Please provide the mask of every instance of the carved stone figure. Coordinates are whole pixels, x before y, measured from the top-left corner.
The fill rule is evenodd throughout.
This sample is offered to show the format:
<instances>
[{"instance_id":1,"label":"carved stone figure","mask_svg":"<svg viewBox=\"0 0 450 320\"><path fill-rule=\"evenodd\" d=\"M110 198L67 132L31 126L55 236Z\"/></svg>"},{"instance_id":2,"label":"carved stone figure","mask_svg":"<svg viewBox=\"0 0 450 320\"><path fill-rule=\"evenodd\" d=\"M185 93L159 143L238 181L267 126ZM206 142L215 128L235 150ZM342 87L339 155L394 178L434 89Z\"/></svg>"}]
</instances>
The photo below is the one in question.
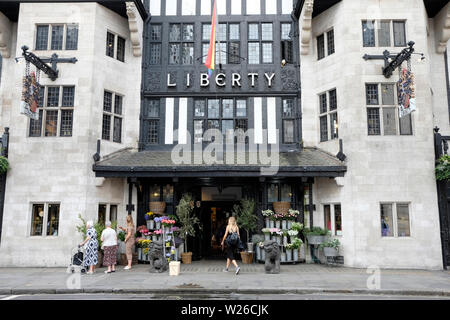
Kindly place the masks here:
<instances>
[{"instance_id":1,"label":"carved stone figure","mask_svg":"<svg viewBox=\"0 0 450 320\"><path fill-rule=\"evenodd\" d=\"M151 242L149 246L150 267L150 272L153 273L160 273L164 272L168 270L168 264L167 260L164 256L163 249L163 245L161 241L157 242Z\"/></svg>"},{"instance_id":2,"label":"carved stone figure","mask_svg":"<svg viewBox=\"0 0 450 320\"><path fill-rule=\"evenodd\" d=\"M271 274L276 274L280 273L280 260L281 256L279 244L274 240L267 240L264 242L265 258L265 269L266 273Z\"/></svg>"}]
</instances>

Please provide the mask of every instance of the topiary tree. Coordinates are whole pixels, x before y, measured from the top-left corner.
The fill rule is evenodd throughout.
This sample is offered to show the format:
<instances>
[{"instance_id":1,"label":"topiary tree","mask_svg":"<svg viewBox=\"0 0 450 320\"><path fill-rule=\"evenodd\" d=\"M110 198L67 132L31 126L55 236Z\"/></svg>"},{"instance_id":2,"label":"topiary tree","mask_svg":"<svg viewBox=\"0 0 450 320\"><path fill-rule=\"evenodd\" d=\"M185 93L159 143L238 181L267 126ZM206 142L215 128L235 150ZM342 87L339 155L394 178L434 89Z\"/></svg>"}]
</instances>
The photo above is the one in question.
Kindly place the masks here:
<instances>
[{"instance_id":1,"label":"topiary tree","mask_svg":"<svg viewBox=\"0 0 450 320\"><path fill-rule=\"evenodd\" d=\"M194 203L193 199L191 194L184 194L176 207L177 216L180 224L180 237L184 240L185 244L184 251L187 252L187 236L195 236L195 226L198 225L200 230L203 228L200 224L200 220L197 217L193 215Z\"/></svg>"},{"instance_id":2,"label":"topiary tree","mask_svg":"<svg viewBox=\"0 0 450 320\"><path fill-rule=\"evenodd\" d=\"M245 229L247 237L247 243L250 238L250 231L255 231L258 226L258 218L255 213L255 209L256 205L255 200L246 198L241 200L240 205L234 205L233 212L236 217L236 221L239 226Z\"/></svg>"}]
</instances>

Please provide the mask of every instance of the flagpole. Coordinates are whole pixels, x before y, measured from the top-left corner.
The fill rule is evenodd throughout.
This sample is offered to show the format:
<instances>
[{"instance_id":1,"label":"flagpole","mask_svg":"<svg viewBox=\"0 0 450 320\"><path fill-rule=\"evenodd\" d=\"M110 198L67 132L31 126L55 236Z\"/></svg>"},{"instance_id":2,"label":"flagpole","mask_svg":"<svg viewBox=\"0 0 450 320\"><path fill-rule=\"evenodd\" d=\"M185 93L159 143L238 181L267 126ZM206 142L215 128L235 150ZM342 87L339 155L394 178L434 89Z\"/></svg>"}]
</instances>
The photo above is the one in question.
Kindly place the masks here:
<instances>
[{"instance_id":1,"label":"flagpole","mask_svg":"<svg viewBox=\"0 0 450 320\"><path fill-rule=\"evenodd\" d=\"M218 49L219 55L219 68L220 68L222 64L221 55L221 49L220 34L220 30L218 20L217 7L216 10L216 14L215 25L217 32L216 34L218 34L217 41L217 42L219 46L219 51Z\"/></svg>"}]
</instances>

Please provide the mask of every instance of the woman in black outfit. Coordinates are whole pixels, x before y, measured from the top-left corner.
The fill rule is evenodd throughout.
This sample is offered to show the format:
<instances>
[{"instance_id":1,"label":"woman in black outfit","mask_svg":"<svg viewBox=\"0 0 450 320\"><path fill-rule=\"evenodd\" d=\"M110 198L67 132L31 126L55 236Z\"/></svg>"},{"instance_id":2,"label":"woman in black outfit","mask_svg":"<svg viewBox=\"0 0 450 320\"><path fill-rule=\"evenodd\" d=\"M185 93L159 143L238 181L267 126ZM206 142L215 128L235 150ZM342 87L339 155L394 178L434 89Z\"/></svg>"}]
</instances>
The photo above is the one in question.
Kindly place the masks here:
<instances>
[{"instance_id":1,"label":"woman in black outfit","mask_svg":"<svg viewBox=\"0 0 450 320\"><path fill-rule=\"evenodd\" d=\"M225 239L233 233L237 233L239 240L236 244L232 245L227 244L227 260L226 269L224 269L224 272L228 272L228 268L232 262L236 269L235 273L237 276L238 272L239 274L240 268L237 264L235 257L239 242L240 241L239 228L236 223L236 221L234 217L230 217L228 221L228 224L226 228L225 234L221 243L222 248L223 250Z\"/></svg>"}]
</instances>

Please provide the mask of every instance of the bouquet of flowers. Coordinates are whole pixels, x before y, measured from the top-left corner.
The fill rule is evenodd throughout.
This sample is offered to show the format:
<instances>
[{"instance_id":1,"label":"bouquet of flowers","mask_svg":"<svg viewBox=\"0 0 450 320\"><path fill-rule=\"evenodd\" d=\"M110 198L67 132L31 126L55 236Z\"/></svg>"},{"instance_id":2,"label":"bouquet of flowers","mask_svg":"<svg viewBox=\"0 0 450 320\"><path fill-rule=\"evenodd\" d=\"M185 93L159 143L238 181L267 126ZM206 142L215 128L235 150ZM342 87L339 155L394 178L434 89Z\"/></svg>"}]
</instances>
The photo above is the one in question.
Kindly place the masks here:
<instances>
[{"instance_id":1,"label":"bouquet of flowers","mask_svg":"<svg viewBox=\"0 0 450 320\"><path fill-rule=\"evenodd\" d=\"M181 230L179 229L181 228L174 226L170 228L170 232L177 233Z\"/></svg>"},{"instance_id":2,"label":"bouquet of flowers","mask_svg":"<svg viewBox=\"0 0 450 320\"><path fill-rule=\"evenodd\" d=\"M136 238L135 243L137 248L141 248L142 242L142 240L145 240L145 238Z\"/></svg>"},{"instance_id":3,"label":"bouquet of flowers","mask_svg":"<svg viewBox=\"0 0 450 320\"><path fill-rule=\"evenodd\" d=\"M140 228L142 229L138 230L141 234L143 236L147 236L149 234L149 230L148 229L144 227L145 228Z\"/></svg>"},{"instance_id":4,"label":"bouquet of flowers","mask_svg":"<svg viewBox=\"0 0 450 320\"><path fill-rule=\"evenodd\" d=\"M298 222L293 222L291 228L291 230L302 231L304 226L302 226L304 225Z\"/></svg>"},{"instance_id":5,"label":"bouquet of flowers","mask_svg":"<svg viewBox=\"0 0 450 320\"><path fill-rule=\"evenodd\" d=\"M289 209L287 213L284 218L290 220L295 220L299 214L300 212L297 210Z\"/></svg>"},{"instance_id":6,"label":"bouquet of flowers","mask_svg":"<svg viewBox=\"0 0 450 320\"><path fill-rule=\"evenodd\" d=\"M295 238L291 239L292 250L293 249L298 249L303 243L304 242L300 239L298 238Z\"/></svg>"},{"instance_id":7,"label":"bouquet of flowers","mask_svg":"<svg viewBox=\"0 0 450 320\"><path fill-rule=\"evenodd\" d=\"M263 210L262 213L263 216L266 217L271 217L274 213L272 210L268 209L267 210Z\"/></svg>"},{"instance_id":8,"label":"bouquet of flowers","mask_svg":"<svg viewBox=\"0 0 450 320\"><path fill-rule=\"evenodd\" d=\"M271 233L270 229L271 230L270 228L263 228L261 231L261 232L266 234L270 234Z\"/></svg>"},{"instance_id":9,"label":"bouquet of flowers","mask_svg":"<svg viewBox=\"0 0 450 320\"><path fill-rule=\"evenodd\" d=\"M142 226L137 227L136 231L139 233L141 233L141 229L142 231L144 229L148 231L145 225L140 225Z\"/></svg>"},{"instance_id":10,"label":"bouquet of flowers","mask_svg":"<svg viewBox=\"0 0 450 320\"><path fill-rule=\"evenodd\" d=\"M162 234L162 230L160 228L159 230L155 230L154 233L156 235L161 235Z\"/></svg>"},{"instance_id":11,"label":"bouquet of flowers","mask_svg":"<svg viewBox=\"0 0 450 320\"><path fill-rule=\"evenodd\" d=\"M151 219L154 215L154 213L150 211L151 212L147 212L145 216L145 219L146 221Z\"/></svg>"},{"instance_id":12,"label":"bouquet of flowers","mask_svg":"<svg viewBox=\"0 0 450 320\"><path fill-rule=\"evenodd\" d=\"M169 227L175 224L175 220L168 219L165 219L161 220L162 225L166 227ZM162 217L165 218L167 217Z\"/></svg>"},{"instance_id":13,"label":"bouquet of flowers","mask_svg":"<svg viewBox=\"0 0 450 320\"><path fill-rule=\"evenodd\" d=\"M269 229L271 234L275 235L282 236L283 234L282 230L278 228L271 228Z\"/></svg>"},{"instance_id":14,"label":"bouquet of flowers","mask_svg":"<svg viewBox=\"0 0 450 320\"><path fill-rule=\"evenodd\" d=\"M164 217L155 217L154 219L155 223L160 222L162 221Z\"/></svg>"},{"instance_id":15,"label":"bouquet of flowers","mask_svg":"<svg viewBox=\"0 0 450 320\"><path fill-rule=\"evenodd\" d=\"M296 230L290 230L287 232L290 237L296 237L298 235L298 231Z\"/></svg>"},{"instance_id":16,"label":"bouquet of flowers","mask_svg":"<svg viewBox=\"0 0 450 320\"><path fill-rule=\"evenodd\" d=\"M285 248L288 250L295 249L294 246L296 246L292 243L287 243L289 244L285 245Z\"/></svg>"},{"instance_id":17,"label":"bouquet of flowers","mask_svg":"<svg viewBox=\"0 0 450 320\"><path fill-rule=\"evenodd\" d=\"M276 221L277 220L282 220L284 219L284 215L283 214L279 214L275 213L270 217L271 219Z\"/></svg>"}]
</instances>

